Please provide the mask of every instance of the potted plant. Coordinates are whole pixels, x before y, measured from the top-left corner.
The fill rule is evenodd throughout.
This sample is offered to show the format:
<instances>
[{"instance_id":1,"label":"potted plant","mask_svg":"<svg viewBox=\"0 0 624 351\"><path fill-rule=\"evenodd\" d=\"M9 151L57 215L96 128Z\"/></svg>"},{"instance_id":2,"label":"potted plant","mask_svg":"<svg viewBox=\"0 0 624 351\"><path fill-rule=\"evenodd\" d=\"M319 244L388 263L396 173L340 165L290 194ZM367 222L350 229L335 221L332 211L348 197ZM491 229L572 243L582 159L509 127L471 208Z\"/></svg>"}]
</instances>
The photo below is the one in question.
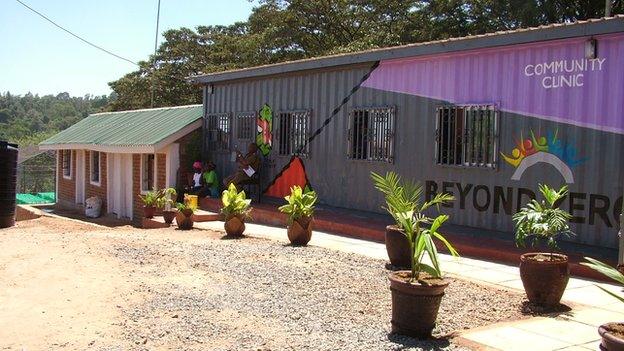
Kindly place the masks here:
<instances>
[{"instance_id":1,"label":"potted plant","mask_svg":"<svg viewBox=\"0 0 624 351\"><path fill-rule=\"evenodd\" d=\"M513 216L516 228L516 246L523 248L528 240L532 247L542 242L546 242L549 252L532 252L521 255L520 272L522 282L529 301L544 306L552 306L558 304L566 288L569 278L568 256L554 252L558 250L557 239L562 235L567 235L571 234L569 226L570 214L558 207L559 201L566 196L568 191L566 186L556 190L546 185L539 184L539 190L543 198L541 202L534 199Z\"/></svg>"},{"instance_id":2,"label":"potted plant","mask_svg":"<svg viewBox=\"0 0 624 351\"><path fill-rule=\"evenodd\" d=\"M624 322L612 322L601 325L597 330L602 339L600 349L606 351L620 351L624 350ZM617 269L610 266L593 258L585 257L588 262L582 262L581 264L589 267L623 285L624 285L624 275ZM598 285L598 287L610 295L622 302L624 302L624 297L618 295Z\"/></svg>"},{"instance_id":3,"label":"potted plant","mask_svg":"<svg viewBox=\"0 0 624 351\"><path fill-rule=\"evenodd\" d=\"M189 230L193 228L194 221L192 217L196 209L195 205L192 204L186 200L182 203L177 203L176 208L177 206L177 212L175 216L176 222L179 229L184 230Z\"/></svg>"},{"instance_id":4,"label":"potted plant","mask_svg":"<svg viewBox=\"0 0 624 351\"><path fill-rule=\"evenodd\" d=\"M386 173L385 177L371 171L371 177L374 183L376 189L380 191L384 196L386 201L386 206L381 208L386 210L395 220L395 224L386 226L385 239L385 244L388 256L391 264L396 267L405 268L411 266L411 255L408 242L400 222L395 213L390 208L389 200L391 196L395 195L400 193L400 198L396 199L394 204L396 213L411 211L415 210L414 206L419 200L422 194L421 188L414 182L406 181L402 182L399 176L393 172Z\"/></svg>"},{"instance_id":5,"label":"potted plant","mask_svg":"<svg viewBox=\"0 0 624 351\"><path fill-rule=\"evenodd\" d=\"M148 191L143 195L139 195L144 204L143 211L144 209L144 218L153 218L155 213L156 208L158 205L160 194L159 192L154 190L155 191Z\"/></svg>"},{"instance_id":6,"label":"potted plant","mask_svg":"<svg viewBox=\"0 0 624 351\"><path fill-rule=\"evenodd\" d=\"M165 223L170 224L172 223L176 215L175 206L175 200L177 197L177 191L173 188L168 188L163 190L160 199L160 208L163 208L163 216Z\"/></svg>"},{"instance_id":7,"label":"potted plant","mask_svg":"<svg viewBox=\"0 0 624 351\"><path fill-rule=\"evenodd\" d=\"M422 194L422 189L419 183L410 183L406 186L400 184L400 178L395 174L391 172L384 177L375 177L375 184L377 188L393 190L386 192L387 209L397 221L402 233L406 236L410 254L410 270L396 271L391 273L389 277L392 296L392 332L415 337L429 337L435 325L439 308L445 289L449 283L442 275L440 267L437 249L434 242L434 238L439 240L453 256L458 256L457 252L447 240L439 231L442 224L449 219L449 215L442 215L432 218L424 214L427 209L433 206L437 207L454 199L451 195L444 193L437 194L429 201L421 203L420 196L410 196L414 194ZM426 255L432 264L423 262Z\"/></svg>"},{"instance_id":8,"label":"potted plant","mask_svg":"<svg viewBox=\"0 0 624 351\"><path fill-rule=\"evenodd\" d=\"M290 241L293 245L301 245L305 246L310 241L312 233L312 227L314 210L314 206L317 200L317 195L313 190L305 191L299 186L295 186L291 188L291 194L285 197L287 204L280 206L279 211L288 215L288 223L287 234Z\"/></svg>"},{"instance_id":9,"label":"potted plant","mask_svg":"<svg viewBox=\"0 0 624 351\"><path fill-rule=\"evenodd\" d=\"M239 192L234 184L230 184L228 188L222 192L222 204L221 213L223 214L225 222L224 226L227 236L234 237L239 237L243 235L245 228L245 221L249 216L251 199L247 199L244 191Z\"/></svg>"}]
</instances>

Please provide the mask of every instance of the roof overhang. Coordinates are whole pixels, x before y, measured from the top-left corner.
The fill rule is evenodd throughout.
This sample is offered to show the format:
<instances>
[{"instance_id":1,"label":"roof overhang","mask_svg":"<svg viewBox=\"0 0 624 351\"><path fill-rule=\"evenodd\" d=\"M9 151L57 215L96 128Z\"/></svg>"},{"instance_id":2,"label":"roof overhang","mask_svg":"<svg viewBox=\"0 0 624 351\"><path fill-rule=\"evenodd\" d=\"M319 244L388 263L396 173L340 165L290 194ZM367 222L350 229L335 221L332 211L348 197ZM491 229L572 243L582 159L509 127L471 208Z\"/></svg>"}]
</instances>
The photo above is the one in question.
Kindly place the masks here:
<instances>
[{"instance_id":1,"label":"roof overhang","mask_svg":"<svg viewBox=\"0 0 624 351\"><path fill-rule=\"evenodd\" d=\"M385 60L477 49L562 39L586 36L624 32L624 16L616 15L615 17L550 25L478 35L391 47L346 54L341 54L248 68L188 77L189 82L199 84L209 84L233 80L254 78L271 75L276 75L300 71L319 69L380 61Z\"/></svg>"},{"instance_id":2,"label":"roof overhang","mask_svg":"<svg viewBox=\"0 0 624 351\"><path fill-rule=\"evenodd\" d=\"M124 153L128 154L151 153L156 153L163 149L177 140L202 126L202 119L200 118L155 144L147 145L108 145L85 143L52 144L39 144L39 150L89 150L110 153Z\"/></svg>"}]
</instances>

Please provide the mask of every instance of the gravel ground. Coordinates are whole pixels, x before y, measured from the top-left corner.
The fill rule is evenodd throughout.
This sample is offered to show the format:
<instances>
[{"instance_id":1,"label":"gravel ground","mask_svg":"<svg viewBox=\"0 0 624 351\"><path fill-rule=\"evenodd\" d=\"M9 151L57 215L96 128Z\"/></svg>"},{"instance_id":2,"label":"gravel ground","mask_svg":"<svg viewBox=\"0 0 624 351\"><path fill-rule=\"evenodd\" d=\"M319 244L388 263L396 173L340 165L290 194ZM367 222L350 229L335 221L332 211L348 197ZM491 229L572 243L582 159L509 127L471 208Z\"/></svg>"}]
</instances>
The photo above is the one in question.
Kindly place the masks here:
<instances>
[{"instance_id":1,"label":"gravel ground","mask_svg":"<svg viewBox=\"0 0 624 351\"><path fill-rule=\"evenodd\" d=\"M294 247L261 239L245 238L237 240L209 240L199 245L185 245L180 241L170 246L116 247L114 254L130 263L151 266L151 274L167 275L160 265L163 255L175 257L174 261L186 261L190 268L207 278L206 285L191 287L169 282L156 286L144 286L151 294L145 302L123 312L130 317L125 325L126 337L146 349L183 342L186 349L241 350L447 350L464 349L452 343L453 332L494 323L498 321L522 318L523 298L520 294L485 287L455 278L448 288L440 310L438 325L434 331L435 340L421 341L406 337L390 335L390 299L385 262L315 247Z\"/></svg>"},{"instance_id":2,"label":"gravel ground","mask_svg":"<svg viewBox=\"0 0 624 351\"><path fill-rule=\"evenodd\" d=\"M225 240L222 233L196 230L185 232L172 229L142 230L113 223L114 228L95 227L79 222L55 218L43 218L19 223L16 227L0 230L0 320L0 350L289 350L467 350L465 346L458 345L453 337L459 331L523 317L537 312L527 307L522 294L500 290L457 279L450 284L443 299L434 340L418 340L389 334L391 307L386 262L316 247L292 247L279 242L253 238Z\"/></svg>"}]
</instances>

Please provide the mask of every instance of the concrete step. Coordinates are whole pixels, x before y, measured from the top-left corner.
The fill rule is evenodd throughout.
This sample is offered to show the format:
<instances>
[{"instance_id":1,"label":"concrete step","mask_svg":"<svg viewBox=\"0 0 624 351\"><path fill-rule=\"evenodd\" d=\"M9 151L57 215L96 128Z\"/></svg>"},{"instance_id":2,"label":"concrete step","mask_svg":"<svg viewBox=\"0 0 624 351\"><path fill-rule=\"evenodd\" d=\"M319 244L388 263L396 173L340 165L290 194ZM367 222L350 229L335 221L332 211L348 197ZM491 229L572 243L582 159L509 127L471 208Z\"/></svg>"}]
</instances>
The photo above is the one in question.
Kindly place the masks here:
<instances>
[{"instance_id":1,"label":"concrete step","mask_svg":"<svg viewBox=\"0 0 624 351\"><path fill-rule=\"evenodd\" d=\"M201 209L197 209L193 215L193 221L196 222L205 222L216 221L221 220L222 217L220 213L216 212L209 211Z\"/></svg>"}]
</instances>

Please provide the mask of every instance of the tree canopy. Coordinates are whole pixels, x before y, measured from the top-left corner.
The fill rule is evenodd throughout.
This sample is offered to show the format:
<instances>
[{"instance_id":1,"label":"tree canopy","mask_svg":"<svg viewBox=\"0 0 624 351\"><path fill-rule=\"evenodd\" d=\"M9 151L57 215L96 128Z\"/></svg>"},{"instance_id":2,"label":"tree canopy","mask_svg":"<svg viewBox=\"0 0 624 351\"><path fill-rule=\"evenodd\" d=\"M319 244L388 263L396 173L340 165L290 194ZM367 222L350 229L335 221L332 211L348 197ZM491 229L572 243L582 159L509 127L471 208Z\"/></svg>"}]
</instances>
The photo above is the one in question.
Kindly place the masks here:
<instances>
[{"instance_id":1,"label":"tree canopy","mask_svg":"<svg viewBox=\"0 0 624 351\"><path fill-rule=\"evenodd\" d=\"M86 95L82 97L71 97L68 93L64 92L57 95L50 95L40 96L29 93L22 96L7 93L0 93L0 140L6 140L17 143L21 146L35 144L60 131L67 128L89 114L104 110L111 100L113 96L96 96Z\"/></svg>"},{"instance_id":2,"label":"tree canopy","mask_svg":"<svg viewBox=\"0 0 624 351\"><path fill-rule=\"evenodd\" d=\"M108 84L119 97L110 104L113 110L132 109L150 107L152 84L155 90L153 107L201 103L201 91L196 87L185 83L184 78L193 75L281 62L318 56L441 39L562 22L566 22L604 16L604 0L260 0L246 21L224 26L200 26L194 29L182 28L169 30L164 33L164 38L155 55L140 63L140 68ZM614 0L612 13L623 13L624 0Z\"/></svg>"}]
</instances>

